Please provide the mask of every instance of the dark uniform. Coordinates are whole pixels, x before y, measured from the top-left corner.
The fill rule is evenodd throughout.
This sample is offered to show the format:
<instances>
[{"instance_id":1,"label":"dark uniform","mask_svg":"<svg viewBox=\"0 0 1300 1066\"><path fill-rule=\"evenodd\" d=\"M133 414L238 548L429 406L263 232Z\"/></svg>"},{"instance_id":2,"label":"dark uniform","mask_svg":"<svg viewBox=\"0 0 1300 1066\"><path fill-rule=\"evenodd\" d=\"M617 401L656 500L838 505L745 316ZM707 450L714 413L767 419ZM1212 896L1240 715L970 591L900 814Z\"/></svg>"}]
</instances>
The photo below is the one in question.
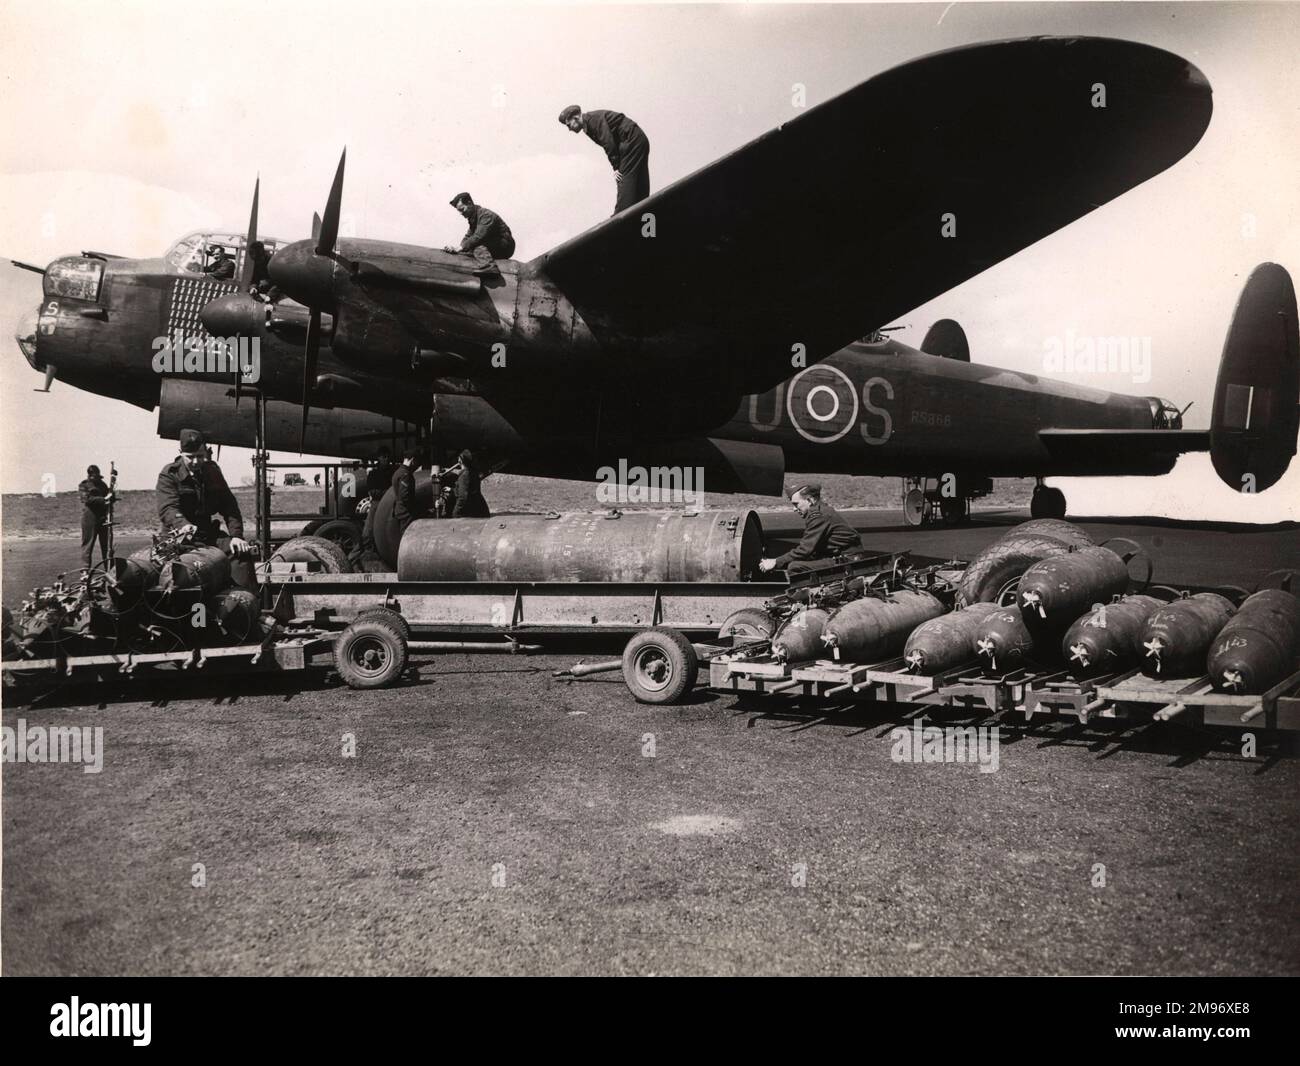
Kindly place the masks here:
<instances>
[{"instance_id":1,"label":"dark uniform","mask_svg":"<svg viewBox=\"0 0 1300 1066\"><path fill-rule=\"evenodd\" d=\"M417 500L414 471L404 463L396 468L392 478L392 487L394 494L393 518L398 524L400 533L404 534L407 527L417 518L423 516Z\"/></svg>"},{"instance_id":2,"label":"dark uniform","mask_svg":"<svg viewBox=\"0 0 1300 1066\"><path fill-rule=\"evenodd\" d=\"M195 527L193 541L222 549L229 555L231 538L244 538L244 529L240 508L218 465L211 461L204 461L191 468L184 457L179 456L161 470L156 483L159 516L164 530L178 529L188 524ZM231 574L233 584L251 589L255 584L251 563L245 559L232 559ZM182 451L192 451L203 446L202 436L192 430L181 430ZM225 523L225 530L212 518L218 514Z\"/></svg>"},{"instance_id":3,"label":"dark uniform","mask_svg":"<svg viewBox=\"0 0 1300 1066\"><path fill-rule=\"evenodd\" d=\"M205 268L204 273L216 280L233 281L235 277L235 260L224 250L218 253L218 257Z\"/></svg>"},{"instance_id":4,"label":"dark uniform","mask_svg":"<svg viewBox=\"0 0 1300 1066\"><path fill-rule=\"evenodd\" d=\"M452 517L468 517L485 518L490 517L490 510L481 492L481 479L479 473L472 465L466 464L458 476L455 489L455 500Z\"/></svg>"},{"instance_id":5,"label":"dark uniform","mask_svg":"<svg viewBox=\"0 0 1300 1066\"><path fill-rule=\"evenodd\" d=\"M586 135L604 150L613 169L621 173L622 178L617 187L615 214L648 197L650 193L648 165L649 142L645 134L636 123L619 112L607 110L596 110L583 113L582 124Z\"/></svg>"},{"instance_id":6,"label":"dark uniform","mask_svg":"<svg viewBox=\"0 0 1300 1066\"><path fill-rule=\"evenodd\" d=\"M101 556L107 557L108 547L107 543L108 529L106 524L108 485L98 473L97 468L90 468L97 471L81 481L78 486L79 497L83 505L81 524L81 554L82 566L88 568L94 565L94 547L98 541Z\"/></svg>"},{"instance_id":7,"label":"dark uniform","mask_svg":"<svg viewBox=\"0 0 1300 1066\"><path fill-rule=\"evenodd\" d=\"M476 204L471 204L467 220L469 228L460 245L460 251L473 255L479 268L492 266L495 258L509 259L515 253L516 244L509 227L499 215L487 208Z\"/></svg>"},{"instance_id":8,"label":"dark uniform","mask_svg":"<svg viewBox=\"0 0 1300 1066\"><path fill-rule=\"evenodd\" d=\"M862 547L861 537L837 511L821 500L812 505L803 516L805 526L803 535L798 545L775 559L775 569L785 569L790 576L800 574L823 564L833 556Z\"/></svg>"},{"instance_id":9,"label":"dark uniform","mask_svg":"<svg viewBox=\"0 0 1300 1066\"><path fill-rule=\"evenodd\" d=\"M376 551L373 529L379 502L392 484L395 467L391 461L381 460L367 470L365 489L370 502L363 525L361 540L362 551Z\"/></svg>"}]
</instances>

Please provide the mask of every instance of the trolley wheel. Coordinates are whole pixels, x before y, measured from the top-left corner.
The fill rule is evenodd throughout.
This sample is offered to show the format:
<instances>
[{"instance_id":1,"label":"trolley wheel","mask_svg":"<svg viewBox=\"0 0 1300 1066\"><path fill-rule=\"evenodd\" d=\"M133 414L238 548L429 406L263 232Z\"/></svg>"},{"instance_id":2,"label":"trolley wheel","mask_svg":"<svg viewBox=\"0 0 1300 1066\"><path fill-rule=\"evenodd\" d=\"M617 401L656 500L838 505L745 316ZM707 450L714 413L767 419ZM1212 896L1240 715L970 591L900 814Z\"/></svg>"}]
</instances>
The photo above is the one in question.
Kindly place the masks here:
<instances>
[{"instance_id":1,"label":"trolley wheel","mask_svg":"<svg viewBox=\"0 0 1300 1066\"><path fill-rule=\"evenodd\" d=\"M360 547L361 535L361 528L355 521L344 519L335 519L322 523L311 535L336 543L344 551L345 555L350 555Z\"/></svg>"},{"instance_id":2,"label":"trolley wheel","mask_svg":"<svg viewBox=\"0 0 1300 1066\"><path fill-rule=\"evenodd\" d=\"M287 541L271 555L271 562L298 562L317 563L324 573L338 574L352 572L345 553L337 543L317 536L299 536Z\"/></svg>"},{"instance_id":3,"label":"trolley wheel","mask_svg":"<svg viewBox=\"0 0 1300 1066\"><path fill-rule=\"evenodd\" d=\"M412 631L409 623L402 614L395 609L383 606L373 606L365 608L356 615L354 620L369 617L376 617L383 618L399 628L405 641L409 644L412 638Z\"/></svg>"},{"instance_id":4,"label":"trolley wheel","mask_svg":"<svg viewBox=\"0 0 1300 1066\"><path fill-rule=\"evenodd\" d=\"M408 653L407 643L399 627L386 618L371 615L358 617L344 629L335 646L334 653L336 669L346 684L353 689L370 689L384 687L396 681L406 669Z\"/></svg>"},{"instance_id":5,"label":"trolley wheel","mask_svg":"<svg viewBox=\"0 0 1300 1066\"><path fill-rule=\"evenodd\" d=\"M626 645L622 659L622 667L625 683L638 702L653 704L669 704L677 702L694 687L698 674L698 659L692 643L678 631L667 627L655 627L637 633Z\"/></svg>"},{"instance_id":6,"label":"trolley wheel","mask_svg":"<svg viewBox=\"0 0 1300 1066\"><path fill-rule=\"evenodd\" d=\"M759 608L742 608L729 615L719 628L718 637L723 638L734 636L751 639L770 638L776 629L776 622L768 612Z\"/></svg>"}]
</instances>

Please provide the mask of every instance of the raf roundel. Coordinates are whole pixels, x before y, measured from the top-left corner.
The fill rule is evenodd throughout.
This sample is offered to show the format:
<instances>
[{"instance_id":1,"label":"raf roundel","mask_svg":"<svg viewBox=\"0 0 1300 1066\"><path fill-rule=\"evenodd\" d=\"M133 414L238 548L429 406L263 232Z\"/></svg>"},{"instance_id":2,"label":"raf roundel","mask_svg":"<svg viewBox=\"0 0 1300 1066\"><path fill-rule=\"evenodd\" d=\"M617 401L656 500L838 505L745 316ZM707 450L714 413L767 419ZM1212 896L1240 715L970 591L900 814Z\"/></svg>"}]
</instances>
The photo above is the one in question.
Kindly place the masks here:
<instances>
[{"instance_id":1,"label":"raf roundel","mask_svg":"<svg viewBox=\"0 0 1300 1066\"><path fill-rule=\"evenodd\" d=\"M789 383L786 398L787 413L795 430L806 439L815 443L830 443L845 435L857 422L859 404L856 391L850 379L841 371L832 366L816 365L805 370Z\"/></svg>"}]
</instances>

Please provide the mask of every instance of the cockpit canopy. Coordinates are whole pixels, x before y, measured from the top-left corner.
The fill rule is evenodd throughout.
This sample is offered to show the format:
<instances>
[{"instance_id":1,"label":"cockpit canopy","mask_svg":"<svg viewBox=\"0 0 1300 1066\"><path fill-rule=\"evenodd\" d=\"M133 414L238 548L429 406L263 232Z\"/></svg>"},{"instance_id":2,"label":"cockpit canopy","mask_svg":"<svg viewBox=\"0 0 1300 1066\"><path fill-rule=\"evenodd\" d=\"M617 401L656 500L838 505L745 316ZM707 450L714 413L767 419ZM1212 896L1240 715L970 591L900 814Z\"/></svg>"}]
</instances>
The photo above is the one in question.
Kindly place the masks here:
<instances>
[{"instance_id":1,"label":"cockpit canopy","mask_svg":"<svg viewBox=\"0 0 1300 1066\"><path fill-rule=\"evenodd\" d=\"M222 249L235 260L235 277L241 274L246 253L245 235L211 231L196 231L182 237L174 243L164 256L164 262L169 270L185 274L204 274L221 253L209 249ZM289 242L273 237L258 237L270 255Z\"/></svg>"}]
</instances>

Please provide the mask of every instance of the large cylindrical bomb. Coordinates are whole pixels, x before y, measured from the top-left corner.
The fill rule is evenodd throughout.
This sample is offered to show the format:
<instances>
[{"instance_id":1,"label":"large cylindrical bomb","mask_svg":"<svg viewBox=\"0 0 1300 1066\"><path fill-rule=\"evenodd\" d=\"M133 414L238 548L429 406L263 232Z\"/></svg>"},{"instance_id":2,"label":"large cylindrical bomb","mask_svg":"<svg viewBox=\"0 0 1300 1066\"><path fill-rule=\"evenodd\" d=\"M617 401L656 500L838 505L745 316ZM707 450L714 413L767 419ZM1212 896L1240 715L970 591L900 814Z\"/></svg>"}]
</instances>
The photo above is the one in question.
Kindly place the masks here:
<instances>
[{"instance_id":1,"label":"large cylindrical bomb","mask_svg":"<svg viewBox=\"0 0 1300 1066\"><path fill-rule=\"evenodd\" d=\"M942 603L928 592L905 589L881 599L866 597L843 604L832 613L822 632L822 643L833 658L840 661L865 663L876 662L895 656L901 651L910 633L918 626L943 614L945 609Z\"/></svg>"},{"instance_id":2,"label":"large cylindrical bomb","mask_svg":"<svg viewBox=\"0 0 1300 1066\"><path fill-rule=\"evenodd\" d=\"M1217 689L1234 693L1258 694L1268 690L1295 671L1297 657L1300 653L1300 599L1290 592L1278 589L1259 591L1246 599L1238 611L1224 626L1212 643L1207 661L1207 673Z\"/></svg>"},{"instance_id":3,"label":"large cylindrical bomb","mask_svg":"<svg viewBox=\"0 0 1300 1066\"><path fill-rule=\"evenodd\" d=\"M815 659L825 653L821 637L831 613L823 608L812 607L801 609L784 622L772 637L772 654L779 662L790 663L803 662Z\"/></svg>"},{"instance_id":4,"label":"large cylindrical bomb","mask_svg":"<svg viewBox=\"0 0 1300 1066\"><path fill-rule=\"evenodd\" d=\"M1033 519L1013 527L1006 536L1013 537L1030 535L1046 537L1077 547L1091 546L1095 543L1091 536L1074 524L1060 519Z\"/></svg>"},{"instance_id":5,"label":"large cylindrical bomb","mask_svg":"<svg viewBox=\"0 0 1300 1066\"><path fill-rule=\"evenodd\" d=\"M1143 657L1142 636L1147 618L1164 604L1151 596L1133 595L1112 603L1098 604L1075 621L1067 631L1062 642L1062 649L1069 669L1077 678L1134 667Z\"/></svg>"},{"instance_id":6,"label":"large cylindrical bomb","mask_svg":"<svg viewBox=\"0 0 1300 1066\"><path fill-rule=\"evenodd\" d=\"M256 594L248 590L231 587L206 600L210 624L214 624L226 638L235 643L244 643L259 640L265 632L261 619L260 604Z\"/></svg>"},{"instance_id":7,"label":"large cylindrical bomb","mask_svg":"<svg viewBox=\"0 0 1300 1066\"><path fill-rule=\"evenodd\" d=\"M1003 537L976 555L967 566L957 587L956 602L963 606L978 602L995 602L1002 590L1015 581L1034 564L1044 559L1067 554L1072 546L1056 538L1031 533Z\"/></svg>"},{"instance_id":8,"label":"large cylindrical bomb","mask_svg":"<svg viewBox=\"0 0 1300 1066\"><path fill-rule=\"evenodd\" d=\"M188 549L176 559L163 564L157 583L158 590L169 592L188 589L200 589L204 596L210 596L230 586L230 561L222 550L215 547L200 545Z\"/></svg>"},{"instance_id":9,"label":"large cylindrical bomb","mask_svg":"<svg viewBox=\"0 0 1300 1066\"><path fill-rule=\"evenodd\" d=\"M917 627L908 637L902 653L908 670L921 674L934 674L960 665L971 660L976 631L980 623L1000 608L991 603L977 603L932 619Z\"/></svg>"},{"instance_id":10,"label":"large cylindrical bomb","mask_svg":"<svg viewBox=\"0 0 1300 1066\"><path fill-rule=\"evenodd\" d=\"M1094 603L1104 603L1125 592L1129 581L1127 566L1119 555L1105 547L1091 546L1035 563L1021 576L1018 587L1018 599L1021 611L1030 630L1040 635L1045 632L1061 633L1065 629Z\"/></svg>"},{"instance_id":11,"label":"large cylindrical bomb","mask_svg":"<svg viewBox=\"0 0 1300 1066\"><path fill-rule=\"evenodd\" d=\"M754 571L761 557L761 530L756 513L746 510L693 512L585 512L557 515L503 515L490 518L429 519L413 522L402 538L397 560L397 574L400 581L736 582Z\"/></svg>"},{"instance_id":12,"label":"large cylindrical bomb","mask_svg":"<svg viewBox=\"0 0 1300 1066\"><path fill-rule=\"evenodd\" d=\"M987 671L1006 671L1021 667L1034 650L1034 640L1017 608L1001 608L987 615L976 627L971 649L980 659Z\"/></svg>"},{"instance_id":13,"label":"large cylindrical bomb","mask_svg":"<svg viewBox=\"0 0 1300 1066\"><path fill-rule=\"evenodd\" d=\"M1198 593L1163 606L1151 613L1144 626L1141 639L1143 648L1142 671L1150 676L1179 678L1199 676L1204 669L1210 644L1234 614L1234 606L1224 597L1214 593Z\"/></svg>"}]
</instances>

